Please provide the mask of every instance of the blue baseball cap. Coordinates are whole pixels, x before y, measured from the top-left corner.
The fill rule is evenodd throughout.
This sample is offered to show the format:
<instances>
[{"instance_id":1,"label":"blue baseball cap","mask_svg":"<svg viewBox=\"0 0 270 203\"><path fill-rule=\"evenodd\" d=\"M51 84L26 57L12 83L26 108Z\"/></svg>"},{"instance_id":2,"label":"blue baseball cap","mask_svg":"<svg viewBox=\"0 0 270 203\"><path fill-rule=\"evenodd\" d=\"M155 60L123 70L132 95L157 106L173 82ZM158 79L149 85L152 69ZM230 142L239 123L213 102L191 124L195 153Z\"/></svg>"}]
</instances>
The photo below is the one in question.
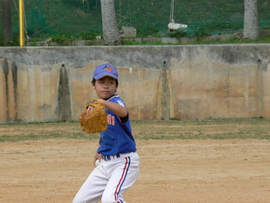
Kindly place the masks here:
<instances>
[{"instance_id":1,"label":"blue baseball cap","mask_svg":"<svg viewBox=\"0 0 270 203\"><path fill-rule=\"evenodd\" d=\"M105 63L107 64L104 64L96 66L93 76L93 78L97 80L103 77L108 76L112 77L113 78L118 79L118 72L115 66Z\"/></svg>"}]
</instances>

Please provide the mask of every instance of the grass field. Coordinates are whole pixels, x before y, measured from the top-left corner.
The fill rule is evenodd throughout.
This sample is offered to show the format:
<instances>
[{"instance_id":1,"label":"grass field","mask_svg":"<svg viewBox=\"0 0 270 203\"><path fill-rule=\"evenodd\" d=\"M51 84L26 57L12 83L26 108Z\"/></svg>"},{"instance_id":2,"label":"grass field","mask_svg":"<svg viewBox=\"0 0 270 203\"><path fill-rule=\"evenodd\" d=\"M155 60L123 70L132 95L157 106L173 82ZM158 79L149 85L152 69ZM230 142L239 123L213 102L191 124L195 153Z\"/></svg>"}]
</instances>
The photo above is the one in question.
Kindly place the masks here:
<instances>
[{"instance_id":1,"label":"grass field","mask_svg":"<svg viewBox=\"0 0 270 203\"><path fill-rule=\"evenodd\" d=\"M171 120L167 121L163 120L149 121L132 121L133 132L135 139L141 140L158 139L156 140L191 139L270 139L270 119L258 118L254 118L252 119L220 119L198 120ZM94 134L90 135L81 131L79 122L60 122L58 123L35 123L13 124L0 124L0 142L16 142L30 140L63 139L98 139L100 134Z\"/></svg>"}]
</instances>

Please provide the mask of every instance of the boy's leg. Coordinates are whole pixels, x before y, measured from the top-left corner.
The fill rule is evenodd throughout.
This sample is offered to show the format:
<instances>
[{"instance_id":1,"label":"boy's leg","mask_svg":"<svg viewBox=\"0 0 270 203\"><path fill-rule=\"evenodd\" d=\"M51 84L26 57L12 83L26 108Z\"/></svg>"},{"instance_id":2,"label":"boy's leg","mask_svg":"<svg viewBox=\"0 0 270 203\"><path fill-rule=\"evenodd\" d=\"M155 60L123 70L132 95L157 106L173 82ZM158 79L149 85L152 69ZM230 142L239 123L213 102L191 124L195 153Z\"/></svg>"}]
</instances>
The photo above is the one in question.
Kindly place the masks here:
<instances>
[{"instance_id":1,"label":"boy's leg","mask_svg":"<svg viewBox=\"0 0 270 203\"><path fill-rule=\"evenodd\" d=\"M127 190L129 188L134 184L138 177L140 167L140 163L139 158L137 153L132 153L132 155L127 157L121 157L119 161L113 169L112 168L110 180L108 182L105 190L102 197L102 203L124 203L123 196L123 195Z\"/></svg>"},{"instance_id":2,"label":"boy's leg","mask_svg":"<svg viewBox=\"0 0 270 203\"><path fill-rule=\"evenodd\" d=\"M99 165L95 168L83 184L77 193L73 200L73 203L96 203L100 200L104 190L107 184L108 179L104 174L103 167Z\"/></svg>"}]
</instances>

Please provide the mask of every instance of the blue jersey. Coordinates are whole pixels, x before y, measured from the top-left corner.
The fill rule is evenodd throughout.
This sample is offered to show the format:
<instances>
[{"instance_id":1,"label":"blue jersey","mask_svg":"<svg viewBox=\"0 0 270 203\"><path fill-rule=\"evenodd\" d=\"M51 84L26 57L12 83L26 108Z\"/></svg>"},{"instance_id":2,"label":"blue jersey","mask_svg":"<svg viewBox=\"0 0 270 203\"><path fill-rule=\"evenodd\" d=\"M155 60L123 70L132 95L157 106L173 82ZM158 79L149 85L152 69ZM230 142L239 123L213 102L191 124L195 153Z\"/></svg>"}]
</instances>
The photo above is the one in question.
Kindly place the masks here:
<instances>
[{"instance_id":1,"label":"blue jersey","mask_svg":"<svg viewBox=\"0 0 270 203\"><path fill-rule=\"evenodd\" d=\"M106 110L107 116L108 128L107 130L100 133L100 140L99 142L100 146L97 151L100 155L100 153L107 156L108 155L114 155L132 152L136 152L136 144L132 134L132 131L129 118L128 117L122 118L118 116L111 111L107 109ZM117 103L120 105L125 107L125 104L117 94L116 94L107 100L108 101Z\"/></svg>"}]
</instances>

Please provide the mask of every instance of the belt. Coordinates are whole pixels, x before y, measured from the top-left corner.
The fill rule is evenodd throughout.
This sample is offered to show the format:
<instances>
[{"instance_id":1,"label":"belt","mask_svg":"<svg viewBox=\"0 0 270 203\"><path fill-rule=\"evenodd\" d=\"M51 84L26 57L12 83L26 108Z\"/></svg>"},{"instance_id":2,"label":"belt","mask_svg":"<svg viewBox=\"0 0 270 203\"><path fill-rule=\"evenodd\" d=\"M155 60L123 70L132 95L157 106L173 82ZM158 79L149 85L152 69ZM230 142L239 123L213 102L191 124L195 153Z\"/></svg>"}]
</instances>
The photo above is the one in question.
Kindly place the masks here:
<instances>
[{"instance_id":1,"label":"belt","mask_svg":"<svg viewBox=\"0 0 270 203\"><path fill-rule=\"evenodd\" d=\"M110 161L111 159L115 159L121 157L121 156L131 154L129 153L125 153L123 154L109 155L105 155L101 154L101 158L105 161ZM133 153L135 152L130 152Z\"/></svg>"},{"instance_id":2,"label":"belt","mask_svg":"<svg viewBox=\"0 0 270 203\"><path fill-rule=\"evenodd\" d=\"M101 153L101 158L106 161L108 161L112 159L119 158L120 156L120 154L112 155L102 155Z\"/></svg>"}]
</instances>

